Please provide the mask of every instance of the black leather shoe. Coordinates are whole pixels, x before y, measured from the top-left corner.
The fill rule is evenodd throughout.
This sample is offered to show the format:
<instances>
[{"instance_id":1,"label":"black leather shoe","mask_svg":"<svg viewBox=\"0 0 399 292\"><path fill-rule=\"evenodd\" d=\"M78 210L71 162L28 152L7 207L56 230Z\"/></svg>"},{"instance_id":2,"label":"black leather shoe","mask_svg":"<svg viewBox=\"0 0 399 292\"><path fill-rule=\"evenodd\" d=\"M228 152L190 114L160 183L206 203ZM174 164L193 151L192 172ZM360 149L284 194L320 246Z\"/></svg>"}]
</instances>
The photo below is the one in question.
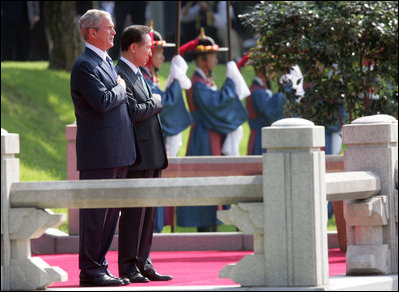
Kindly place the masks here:
<instances>
[{"instance_id":1,"label":"black leather shoe","mask_svg":"<svg viewBox=\"0 0 399 292\"><path fill-rule=\"evenodd\" d=\"M118 279L121 279L123 281L123 285L128 285L132 283L128 278L123 277Z\"/></svg>"},{"instance_id":2,"label":"black leather shoe","mask_svg":"<svg viewBox=\"0 0 399 292\"><path fill-rule=\"evenodd\" d=\"M143 275L149 279L149 280L154 281L168 281L173 279L173 277L168 275L161 275L154 271L150 271L152 272L145 272Z\"/></svg>"},{"instance_id":3,"label":"black leather shoe","mask_svg":"<svg viewBox=\"0 0 399 292\"><path fill-rule=\"evenodd\" d=\"M110 273L107 269L106 272L106 274L112 278L114 278L119 279L123 281L123 285L127 285L131 284L130 280L127 278L123 277L119 278Z\"/></svg>"},{"instance_id":4,"label":"black leather shoe","mask_svg":"<svg viewBox=\"0 0 399 292\"><path fill-rule=\"evenodd\" d=\"M124 284L124 282L120 279L111 277L105 274L104 274L94 278L80 278L80 286L84 287L103 286L120 286Z\"/></svg>"},{"instance_id":5,"label":"black leather shoe","mask_svg":"<svg viewBox=\"0 0 399 292\"><path fill-rule=\"evenodd\" d=\"M140 272L136 271L136 272L131 273L126 276L130 281L132 283L145 283L149 282L149 280L148 278L143 276Z\"/></svg>"}]
</instances>

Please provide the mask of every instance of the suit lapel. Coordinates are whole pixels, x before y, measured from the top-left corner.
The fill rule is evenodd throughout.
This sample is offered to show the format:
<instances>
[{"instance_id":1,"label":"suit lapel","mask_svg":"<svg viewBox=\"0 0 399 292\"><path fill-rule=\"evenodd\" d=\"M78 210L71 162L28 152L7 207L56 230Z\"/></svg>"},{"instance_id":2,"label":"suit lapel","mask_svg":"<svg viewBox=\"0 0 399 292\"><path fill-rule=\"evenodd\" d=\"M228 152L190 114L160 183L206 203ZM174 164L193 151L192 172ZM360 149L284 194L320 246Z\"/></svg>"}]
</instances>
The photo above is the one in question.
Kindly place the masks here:
<instances>
[{"instance_id":1,"label":"suit lapel","mask_svg":"<svg viewBox=\"0 0 399 292\"><path fill-rule=\"evenodd\" d=\"M112 73L110 66L105 62L107 61L102 60L100 56L98 56L95 52L88 48L85 49L86 54L90 56L92 58L94 58L99 61L99 66L110 78L110 79L114 81L114 84L116 84L116 81L113 72Z\"/></svg>"},{"instance_id":2,"label":"suit lapel","mask_svg":"<svg viewBox=\"0 0 399 292\"><path fill-rule=\"evenodd\" d=\"M138 86L143 93L143 95L141 95L145 97L145 100L148 100L149 98L145 92L141 82L138 77L128 65L124 62L119 60L117 66L117 71L126 76L129 80L129 82L132 86L133 93L137 91L136 86ZM152 96L152 91L146 82L146 85L150 96ZM161 128L161 121L159 116L157 113L156 117Z\"/></svg>"},{"instance_id":3,"label":"suit lapel","mask_svg":"<svg viewBox=\"0 0 399 292\"><path fill-rule=\"evenodd\" d=\"M121 61L118 62L118 67L119 67L121 71L123 71L128 78L132 86L132 90L141 96L146 100L150 98L149 97L145 91L143 87L142 83L138 77L134 72L125 62ZM152 94L151 90L147 84L148 91L151 95ZM139 88L141 92L141 95L140 92L136 89L138 88Z\"/></svg>"},{"instance_id":4,"label":"suit lapel","mask_svg":"<svg viewBox=\"0 0 399 292\"><path fill-rule=\"evenodd\" d=\"M114 73L110 70L112 70L106 61L102 61L101 65L100 66L106 73L110 78L116 82L114 75Z\"/></svg>"},{"instance_id":5,"label":"suit lapel","mask_svg":"<svg viewBox=\"0 0 399 292\"><path fill-rule=\"evenodd\" d=\"M133 71L126 63L122 61L118 61L117 70L123 72L124 75L129 79L128 82L134 87L137 81L137 78Z\"/></svg>"}]
</instances>

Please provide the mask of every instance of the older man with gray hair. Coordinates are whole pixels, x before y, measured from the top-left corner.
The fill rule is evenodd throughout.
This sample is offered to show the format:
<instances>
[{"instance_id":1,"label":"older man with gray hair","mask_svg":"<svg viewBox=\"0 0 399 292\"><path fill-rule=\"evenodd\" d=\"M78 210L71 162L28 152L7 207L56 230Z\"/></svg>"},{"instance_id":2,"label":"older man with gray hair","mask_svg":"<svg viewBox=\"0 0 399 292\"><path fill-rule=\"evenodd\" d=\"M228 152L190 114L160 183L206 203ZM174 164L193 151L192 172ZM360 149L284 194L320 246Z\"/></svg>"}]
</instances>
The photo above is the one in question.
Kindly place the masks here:
<instances>
[{"instance_id":1,"label":"older man with gray hair","mask_svg":"<svg viewBox=\"0 0 399 292\"><path fill-rule=\"evenodd\" d=\"M112 179L127 178L127 167L135 163L138 156L136 152L134 130L127 103L126 86L125 81L117 75L111 59L106 51L113 46L115 31L111 16L108 12L93 9L86 12L80 19L80 28L81 34L85 41L85 50L75 62L71 74L71 94L74 105L77 124L76 151L77 157L77 168L80 173L80 179ZM105 256L109 249L116 229L120 208L89 208L79 210L79 252L80 286L117 286L131 283L128 279L121 279L114 276L108 271L108 265Z\"/></svg>"}]
</instances>

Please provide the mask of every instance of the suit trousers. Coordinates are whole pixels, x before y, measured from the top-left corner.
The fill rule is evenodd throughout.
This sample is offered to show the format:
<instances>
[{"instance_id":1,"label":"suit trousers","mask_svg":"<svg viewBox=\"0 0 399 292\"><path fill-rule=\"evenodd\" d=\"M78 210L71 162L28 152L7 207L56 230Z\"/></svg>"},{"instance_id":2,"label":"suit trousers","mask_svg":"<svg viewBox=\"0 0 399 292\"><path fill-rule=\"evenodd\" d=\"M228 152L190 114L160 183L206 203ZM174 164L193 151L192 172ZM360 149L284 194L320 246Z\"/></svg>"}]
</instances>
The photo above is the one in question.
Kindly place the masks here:
<instances>
[{"instance_id":1,"label":"suit trousers","mask_svg":"<svg viewBox=\"0 0 399 292\"><path fill-rule=\"evenodd\" d=\"M152 242L155 218L156 207L145 207L143 208L121 208L121 214L119 224L118 258L119 276L125 276L136 271L143 272L154 271L150 257L150 253ZM148 170L128 171L127 178L154 178L161 177L162 170L159 169L155 170Z\"/></svg>"},{"instance_id":2,"label":"suit trousers","mask_svg":"<svg viewBox=\"0 0 399 292\"><path fill-rule=\"evenodd\" d=\"M119 216L120 208L88 208L79 210L79 258L80 278L93 278L107 273L108 264L106 260L105 256L109 249L113 239ZM126 178L127 172L127 166L124 167L87 170L80 171L80 180L95 179L111 179Z\"/></svg>"}]
</instances>

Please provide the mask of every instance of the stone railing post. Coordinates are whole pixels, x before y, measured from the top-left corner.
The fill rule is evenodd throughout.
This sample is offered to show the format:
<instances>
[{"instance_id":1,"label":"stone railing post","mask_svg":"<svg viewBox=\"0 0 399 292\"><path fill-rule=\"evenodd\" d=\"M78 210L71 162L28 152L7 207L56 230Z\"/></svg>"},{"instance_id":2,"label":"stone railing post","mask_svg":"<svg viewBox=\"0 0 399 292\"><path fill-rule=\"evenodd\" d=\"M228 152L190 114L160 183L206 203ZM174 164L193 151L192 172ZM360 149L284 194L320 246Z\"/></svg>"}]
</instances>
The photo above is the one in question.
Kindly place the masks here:
<instances>
[{"instance_id":1,"label":"stone railing post","mask_svg":"<svg viewBox=\"0 0 399 292\"><path fill-rule=\"evenodd\" d=\"M268 150L263 156L263 184L264 218L264 244L265 264L264 277L266 286L307 286L326 286L329 280L328 263L327 220L327 208L325 174L325 153L321 149L325 144L324 126L315 126L313 122L297 118L288 118L277 121L270 127L262 128L262 146Z\"/></svg>"},{"instance_id":2,"label":"stone railing post","mask_svg":"<svg viewBox=\"0 0 399 292\"><path fill-rule=\"evenodd\" d=\"M66 158L67 176L67 180L79 180L79 172L77 169L76 144L76 136L77 128L76 123L66 125L65 132L66 130L66 137L67 141L66 150ZM69 235L79 235L79 209L69 208L68 211L68 231Z\"/></svg>"},{"instance_id":3,"label":"stone railing post","mask_svg":"<svg viewBox=\"0 0 399 292\"><path fill-rule=\"evenodd\" d=\"M10 282L10 271L11 251L9 233L9 211L10 205L9 197L11 184L14 182L18 182L20 177L19 170L19 159L14 157L14 155L19 153L19 135L9 133L5 130L1 128L1 236L2 240L1 244L2 248L1 263L1 289L2 291L11 289Z\"/></svg>"},{"instance_id":4,"label":"stone railing post","mask_svg":"<svg viewBox=\"0 0 399 292\"><path fill-rule=\"evenodd\" d=\"M347 229L347 239L348 245L346 257L347 274L393 274L398 272L398 248L397 215L395 217L395 209L397 205L397 189L395 181L395 165L398 160L398 124L396 119L387 115L375 115L360 118L343 127L343 143L347 145L344 155L344 165L345 171L370 171L379 176L381 183L381 190L379 194L363 200L344 201L344 213Z\"/></svg>"},{"instance_id":5,"label":"stone railing post","mask_svg":"<svg viewBox=\"0 0 399 292\"><path fill-rule=\"evenodd\" d=\"M53 282L60 281L66 281L67 275L64 271L57 267L51 267L38 257L31 258L30 239L41 236L47 228L57 226L65 219L63 215L54 215L50 211L33 208L10 208L10 191L12 183L19 182L19 160L13 156L19 153L19 134L10 134L2 128L1 135L1 218L2 248L1 284L2 290L33 290L45 288Z\"/></svg>"}]
</instances>

